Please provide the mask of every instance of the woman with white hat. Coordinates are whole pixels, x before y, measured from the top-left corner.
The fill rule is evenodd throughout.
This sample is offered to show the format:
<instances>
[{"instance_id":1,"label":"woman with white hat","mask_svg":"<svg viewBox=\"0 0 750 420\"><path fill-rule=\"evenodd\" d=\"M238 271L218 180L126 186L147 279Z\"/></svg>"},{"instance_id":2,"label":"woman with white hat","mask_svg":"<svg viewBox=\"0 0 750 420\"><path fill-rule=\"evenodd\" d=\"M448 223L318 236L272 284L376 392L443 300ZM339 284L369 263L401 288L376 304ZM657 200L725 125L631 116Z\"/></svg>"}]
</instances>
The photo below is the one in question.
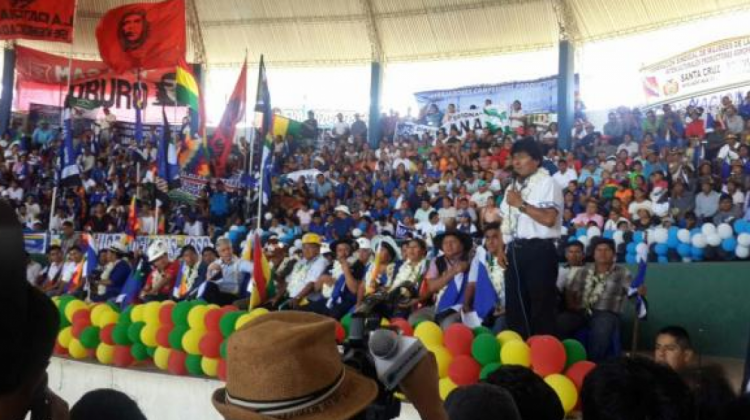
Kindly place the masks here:
<instances>
[{"instance_id":1,"label":"woman with white hat","mask_svg":"<svg viewBox=\"0 0 750 420\"><path fill-rule=\"evenodd\" d=\"M120 242L114 242L105 252L103 257L106 262L96 288L92 293L91 300L97 302L105 301L117 297L120 293L131 272L131 268L128 262L124 258L128 251L125 245Z\"/></svg>"},{"instance_id":2,"label":"woman with white hat","mask_svg":"<svg viewBox=\"0 0 750 420\"><path fill-rule=\"evenodd\" d=\"M372 246L375 250L375 260L369 264L365 272L364 280L360 285L358 293L357 305L361 304L364 300L365 296L371 294L380 289L385 289L392 284L399 267L402 264L400 248L393 238L389 236L376 236L372 242Z\"/></svg>"}]
</instances>

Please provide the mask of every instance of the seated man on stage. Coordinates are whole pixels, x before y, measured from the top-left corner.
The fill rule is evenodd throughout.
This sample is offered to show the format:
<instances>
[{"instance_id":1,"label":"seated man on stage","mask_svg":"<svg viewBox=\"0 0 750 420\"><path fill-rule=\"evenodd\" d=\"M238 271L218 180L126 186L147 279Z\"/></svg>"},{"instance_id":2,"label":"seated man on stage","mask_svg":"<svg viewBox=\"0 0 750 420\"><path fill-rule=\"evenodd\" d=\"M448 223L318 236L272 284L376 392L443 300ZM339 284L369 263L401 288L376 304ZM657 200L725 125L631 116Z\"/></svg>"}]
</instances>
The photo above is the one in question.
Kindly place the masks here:
<instances>
[{"instance_id":1,"label":"seated man on stage","mask_svg":"<svg viewBox=\"0 0 750 420\"><path fill-rule=\"evenodd\" d=\"M40 288L45 294L54 290L58 287L62 276L63 268L65 263L63 254L59 245L51 245L48 250L47 254L49 265L42 270L40 281L38 283Z\"/></svg>"},{"instance_id":2,"label":"seated man on stage","mask_svg":"<svg viewBox=\"0 0 750 420\"><path fill-rule=\"evenodd\" d=\"M246 274L252 275L253 269L253 263L239 258L233 254L232 241L227 238L219 238L216 242L216 247L220 258L209 266L207 270L206 280L201 288L202 290L197 294L202 298L208 302L220 305L230 305L239 298L240 286L243 282L242 277Z\"/></svg>"},{"instance_id":3,"label":"seated man on stage","mask_svg":"<svg viewBox=\"0 0 750 420\"><path fill-rule=\"evenodd\" d=\"M617 333L632 280L630 271L626 267L615 264L615 245L613 240L601 238L594 242L594 264L580 270L564 289L565 309L558 317L558 332L562 338L572 338L576 332L585 327L589 327L588 353L591 361L598 363L607 357L613 334ZM645 294L645 287L638 291Z\"/></svg>"},{"instance_id":4,"label":"seated man on stage","mask_svg":"<svg viewBox=\"0 0 750 420\"><path fill-rule=\"evenodd\" d=\"M196 298L199 290L206 278L207 271L209 264L202 262L194 246L190 245L186 245L182 248L180 257L181 261L180 267L172 294L174 299L178 301Z\"/></svg>"},{"instance_id":5,"label":"seated man on stage","mask_svg":"<svg viewBox=\"0 0 750 420\"><path fill-rule=\"evenodd\" d=\"M311 303L306 309L323 315L327 315L340 320L345 315L350 312L357 302L357 295L366 267L358 260L351 260L354 249L353 243L345 238L332 243L330 248L334 250L336 258L334 262L326 273L317 281L321 283L321 292L324 298Z\"/></svg>"},{"instance_id":6,"label":"seated man on stage","mask_svg":"<svg viewBox=\"0 0 750 420\"><path fill-rule=\"evenodd\" d=\"M145 302L156 301L162 301L170 299L171 294L179 268L179 262L173 262L169 260L168 251L168 247L165 242L158 240L150 245L147 252L148 260L151 267L151 272L149 273L144 286L140 293L140 299Z\"/></svg>"},{"instance_id":7,"label":"seated man on stage","mask_svg":"<svg viewBox=\"0 0 750 420\"><path fill-rule=\"evenodd\" d=\"M427 246L425 241L419 238L415 238L407 241L404 246L404 261L400 266L389 289L390 290L403 285L409 285L412 294L412 298L410 302L396 309L394 316L408 319L412 311L418 309L418 304L423 303L420 299L420 291L424 287L426 287L425 276L430 264L430 260L426 258L427 250Z\"/></svg>"},{"instance_id":8,"label":"seated man on stage","mask_svg":"<svg viewBox=\"0 0 750 420\"><path fill-rule=\"evenodd\" d=\"M282 304L281 307L287 309L299 309L307 303L323 299L322 293L315 292L315 283L325 272L328 267L328 262L325 257L320 254L320 249L323 241L319 235L313 233L309 233L302 236L303 258L295 264L292 271L283 283L279 283L277 293L279 296L287 294L289 298L286 304Z\"/></svg>"},{"instance_id":9,"label":"seated man on stage","mask_svg":"<svg viewBox=\"0 0 750 420\"><path fill-rule=\"evenodd\" d=\"M92 292L91 300L97 302L103 302L115 298L120 295L121 291L131 272L131 267L124 258L127 253L127 248L121 242L117 242L104 251L106 264L105 264L96 288Z\"/></svg>"},{"instance_id":10,"label":"seated man on stage","mask_svg":"<svg viewBox=\"0 0 750 420\"><path fill-rule=\"evenodd\" d=\"M500 225L496 223L492 223L485 226L484 232L485 238L485 244L477 249L470 268L467 289L464 298L463 313L468 314L475 310L483 325L492 329L494 333L498 333L505 329L505 293L504 274L505 270L501 261L505 256L500 245L502 239Z\"/></svg>"}]
</instances>

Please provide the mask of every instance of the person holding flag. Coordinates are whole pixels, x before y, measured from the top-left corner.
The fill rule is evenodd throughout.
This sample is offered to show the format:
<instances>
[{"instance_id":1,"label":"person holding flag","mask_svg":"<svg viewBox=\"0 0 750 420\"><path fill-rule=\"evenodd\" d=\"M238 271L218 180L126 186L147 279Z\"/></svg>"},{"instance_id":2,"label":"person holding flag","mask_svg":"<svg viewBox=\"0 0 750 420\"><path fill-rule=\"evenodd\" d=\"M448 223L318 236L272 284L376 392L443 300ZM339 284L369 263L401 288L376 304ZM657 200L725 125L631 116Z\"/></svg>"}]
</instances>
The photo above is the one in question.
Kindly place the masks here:
<instances>
[{"instance_id":1,"label":"person holding flag","mask_svg":"<svg viewBox=\"0 0 750 420\"><path fill-rule=\"evenodd\" d=\"M483 246L478 247L470 268L467 289L464 298L463 312L464 316L476 312L477 317L482 320L482 325L489 327L497 334L506 328L505 317L505 270L499 261L502 256L500 244L502 239L500 225L496 223L491 223L485 226L484 233L485 240Z\"/></svg>"}]
</instances>

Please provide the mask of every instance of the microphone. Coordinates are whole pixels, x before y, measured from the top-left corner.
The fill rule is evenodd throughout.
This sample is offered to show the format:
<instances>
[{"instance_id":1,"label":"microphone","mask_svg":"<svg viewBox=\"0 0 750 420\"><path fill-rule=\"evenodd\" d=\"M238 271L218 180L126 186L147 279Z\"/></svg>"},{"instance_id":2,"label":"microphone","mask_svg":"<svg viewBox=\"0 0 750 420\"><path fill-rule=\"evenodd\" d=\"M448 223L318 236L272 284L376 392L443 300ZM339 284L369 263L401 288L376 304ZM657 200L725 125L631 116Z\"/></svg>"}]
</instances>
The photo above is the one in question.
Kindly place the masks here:
<instances>
[{"instance_id":1,"label":"microphone","mask_svg":"<svg viewBox=\"0 0 750 420\"><path fill-rule=\"evenodd\" d=\"M373 359L379 381L389 390L395 389L399 384L416 366L427 354L427 350L417 338L402 336L391 330L380 329L371 333L368 345L370 353Z\"/></svg>"}]
</instances>

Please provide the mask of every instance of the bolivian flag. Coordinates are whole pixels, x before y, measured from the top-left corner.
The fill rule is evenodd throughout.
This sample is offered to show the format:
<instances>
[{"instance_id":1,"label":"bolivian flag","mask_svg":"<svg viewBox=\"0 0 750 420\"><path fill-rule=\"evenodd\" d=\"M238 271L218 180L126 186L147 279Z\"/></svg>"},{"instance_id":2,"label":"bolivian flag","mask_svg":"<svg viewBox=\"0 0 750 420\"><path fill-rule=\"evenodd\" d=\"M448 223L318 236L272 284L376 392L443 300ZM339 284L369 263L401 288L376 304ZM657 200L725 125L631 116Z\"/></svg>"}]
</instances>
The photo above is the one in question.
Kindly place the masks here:
<instances>
[{"instance_id":1,"label":"bolivian flag","mask_svg":"<svg viewBox=\"0 0 750 420\"><path fill-rule=\"evenodd\" d=\"M253 263L253 288L250 300L249 308L251 309L259 306L266 300L267 294L267 286L271 279L271 272L269 263L262 249L260 236L256 234L253 241L253 249L252 253Z\"/></svg>"},{"instance_id":2,"label":"bolivian flag","mask_svg":"<svg viewBox=\"0 0 750 420\"><path fill-rule=\"evenodd\" d=\"M176 69L176 98L178 103L183 104L197 111L200 109L200 91L199 86L192 72L186 63L182 59Z\"/></svg>"}]
</instances>

